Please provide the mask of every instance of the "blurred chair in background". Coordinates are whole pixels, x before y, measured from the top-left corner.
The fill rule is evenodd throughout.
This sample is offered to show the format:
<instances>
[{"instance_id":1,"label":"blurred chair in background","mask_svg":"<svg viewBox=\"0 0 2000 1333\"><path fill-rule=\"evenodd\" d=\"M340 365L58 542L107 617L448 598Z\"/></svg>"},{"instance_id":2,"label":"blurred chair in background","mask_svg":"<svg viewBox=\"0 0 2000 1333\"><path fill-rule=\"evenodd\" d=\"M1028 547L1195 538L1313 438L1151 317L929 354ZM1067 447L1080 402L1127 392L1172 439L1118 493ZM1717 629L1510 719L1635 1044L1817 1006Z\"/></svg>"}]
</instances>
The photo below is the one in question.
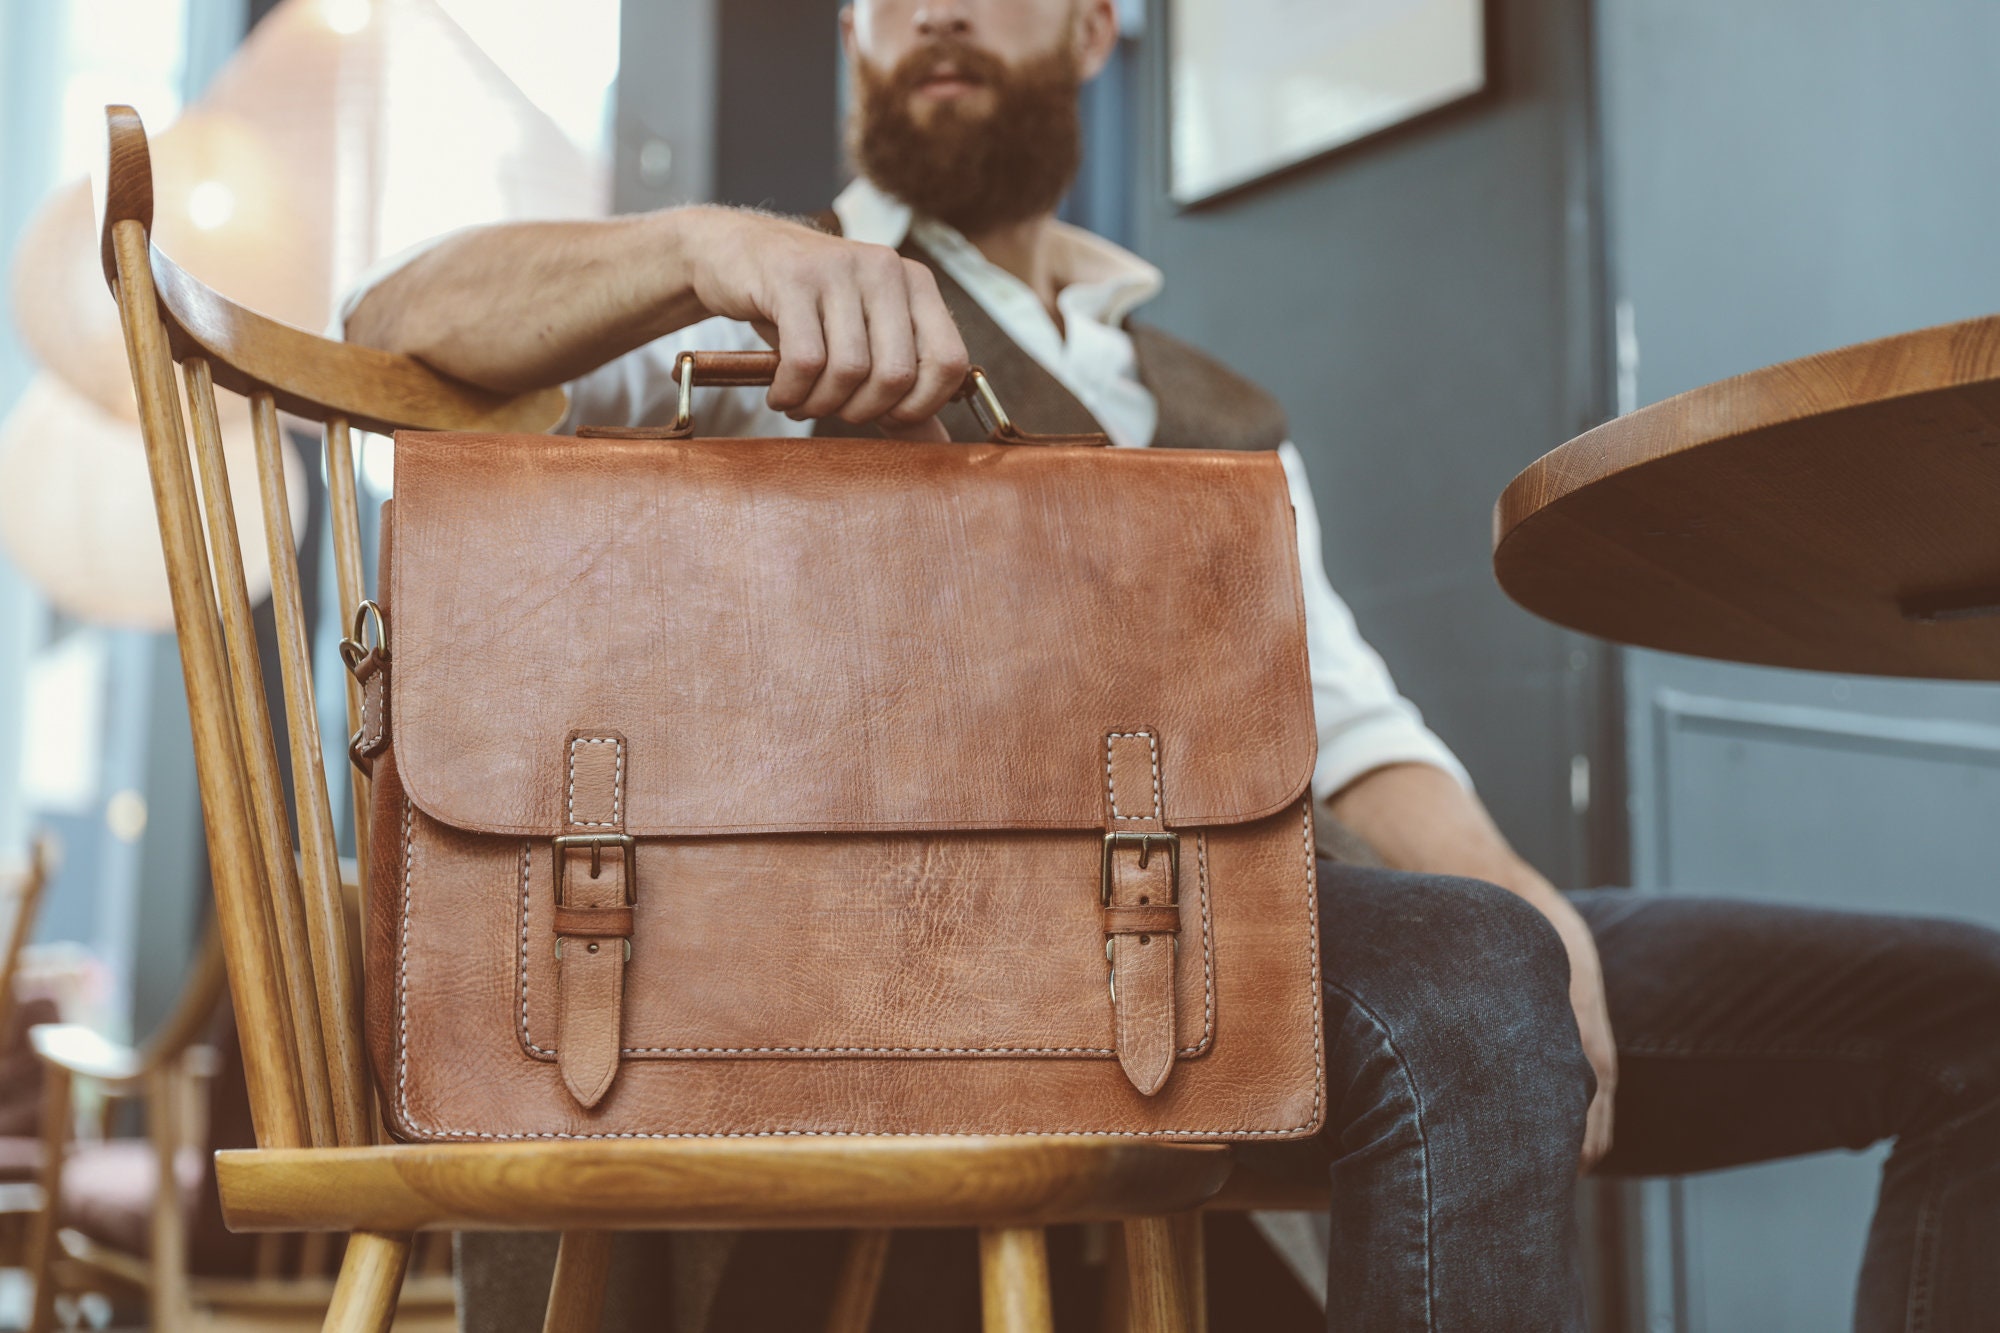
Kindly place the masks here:
<instances>
[{"instance_id":1,"label":"blurred chair in background","mask_svg":"<svg viewBox=\"0 0 2000 1333\"><path fill-rule=\"evenodd\" d=\"M28 1219L39 1209L40 1195L35 1182L42 1166L41 1130L42 1074L26 1042L27 1027L58 1017L53 1000L19 995L21 961L32 934L41 900L59 855L53 838L45 834L34 838L27 864L0 892L0 1267L18 1266L23 1258Z\"/></svg>"},{"instance_id":2,"label":"blurred chair in background","mask_svg":"<svg viewBox=\"0 0 2000 1333\"><path fill-rule=\"evenodd\" d=\"M210 1167L212 1150L253 1146L248 1097L219 940L211 928L174 1008L153 1035L138 1048L122 1046L79 1024L46 1024L30 1030L33 1054L46 1071L39 1206L26 1250L37 1293L32 1330L47 1333L63 1299L91 1293L144 1300L155 1333L193 1328L317 1326L329 1302L338 1254L325 1236L232 1236L223 1223ZM398 1328L443 1333L455 1324L450 1278L434 1271L406 1289ZM145 1137L110 1137L107 1131L116 1109L134 1104L145 1124ZM90 1136L76 1137L75 1126L95 1104ZM92 1085L96 1098L76 1097L80 1084Z\"/></svg>"}]
</instances>

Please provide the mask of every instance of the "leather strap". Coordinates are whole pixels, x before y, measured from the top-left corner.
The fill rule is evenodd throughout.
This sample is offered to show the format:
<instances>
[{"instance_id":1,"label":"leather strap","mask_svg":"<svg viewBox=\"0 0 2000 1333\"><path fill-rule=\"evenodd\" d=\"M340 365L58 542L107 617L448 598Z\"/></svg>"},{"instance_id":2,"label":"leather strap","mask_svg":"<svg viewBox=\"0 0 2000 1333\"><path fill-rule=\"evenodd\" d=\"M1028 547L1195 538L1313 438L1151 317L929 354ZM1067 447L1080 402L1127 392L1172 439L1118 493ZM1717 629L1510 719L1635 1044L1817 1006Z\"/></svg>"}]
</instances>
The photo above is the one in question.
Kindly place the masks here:
<instances>
[{"instance_id":1,"label":"leather strap","mask_svg":"<svg viewBox=\"0 0 2000 1333\"><path fill-rule=\"evenodd\" d=\"M1122 1069L1138 1092L1150 1096L1164 1086L1175 1061L1175 969L1180 925L1177 897L1178 838L1166 828L1162 799L1159 736L1151 729L1136 728L1108 733L1103 746L1106 842L1104 857L1104 926L1114 1018L1114 1042Z\"/></svg>"},{"instance_id":2,"label":"leather strap","mask_svg":"<svg viewBox=\"0 0 2000 1333\"><path fill-rule=\"evenodd\" d=\"M626 740L618 734L571 733L564 757L564 837L557 842L555 923L560 999L557 1058L565 1085L583 1108L593 1108L609 1090L618 1072L622 1038L623 983L631 933L636 885L629 881L635 862L625 830Z\"/></svg>"}]
</instances>

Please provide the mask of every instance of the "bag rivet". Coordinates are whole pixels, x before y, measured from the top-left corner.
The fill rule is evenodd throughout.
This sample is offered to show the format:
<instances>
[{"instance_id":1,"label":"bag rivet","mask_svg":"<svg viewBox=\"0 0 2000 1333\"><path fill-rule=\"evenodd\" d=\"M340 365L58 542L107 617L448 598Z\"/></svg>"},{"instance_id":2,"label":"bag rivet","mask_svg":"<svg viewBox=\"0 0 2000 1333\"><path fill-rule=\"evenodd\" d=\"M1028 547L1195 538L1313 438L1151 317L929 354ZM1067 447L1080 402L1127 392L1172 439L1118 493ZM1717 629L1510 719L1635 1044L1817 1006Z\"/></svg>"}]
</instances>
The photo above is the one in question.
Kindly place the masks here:
<instances>
[{"instance_id":1,"label":"bag rivet","mask_svg":"<svg viewBox=\"0 0 2000 1333\"><path fill-rule=\"evenodd\" d=\"M596 954L599 950L599 945L595 942L587 944L587 953Z\"/></svg>"}]
</instances>

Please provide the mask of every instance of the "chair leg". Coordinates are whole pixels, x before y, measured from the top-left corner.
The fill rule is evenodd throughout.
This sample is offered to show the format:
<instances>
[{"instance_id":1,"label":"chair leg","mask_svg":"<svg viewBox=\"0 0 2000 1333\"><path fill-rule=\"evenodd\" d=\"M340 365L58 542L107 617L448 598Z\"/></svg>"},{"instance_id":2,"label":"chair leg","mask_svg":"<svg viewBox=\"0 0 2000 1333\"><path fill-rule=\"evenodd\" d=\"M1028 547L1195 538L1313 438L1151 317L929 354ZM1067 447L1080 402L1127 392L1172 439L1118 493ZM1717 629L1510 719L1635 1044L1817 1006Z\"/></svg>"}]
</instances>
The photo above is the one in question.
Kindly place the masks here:
<instances>
[{"instance_id":1,"label":"chair leg","mask_svg":"<svg viewBox=\"0 0 2000 1333\"><path fill-rule=\"evenodd\" d=\"M1166 1217L1145 1217L1126 1220L1124 1230L1129 1276L1129 1316L1132 1333L1191 1333L1187 1283L1176 1249L1173 1223Z\"/></svg>"},{"instance_id":2,"label":"chair leg","mask_svg":"<svg viewBox=\"0 0 2000 1333\"><path fill-rule=\"evenodd\" d=\"M571 1231L562 1233L544 1324L544 1333L596 1333L600 1326L611 1256L612 1233L601 1231Z\"/></svg>"},{"instance_id":3,"label":"chair leg","mask_svg":"<svg viewBox=\"0 0 2000 1333\"><path fill-rule=\"evenodd\" d=\"M892 1233L886 1229L865 1229L854 1232L838 1278L826 1327L827 1333L866 1333L872 1321Z\"/></svg>"},{"instance_id":4,"label":"chair leg","mask_svg":"<svg viewBox=\"0 0 2000 1333\"><path fill-rule=\"evenodd\" d=\"M1052 1333L1053 1325L1045 1231L1039 1227L998 1227L981 1229L980 1242L984 1333Z\"/></svg>"},{"instance_id":5,"label":"chair leg","mask_svg":"<svg viewBox=\"0 0 2000 1333\"><path fill-rule=\"evenodd\" d=\"M54 1271L60 1221L60 1200L63 1165L73 1113L69 1071L54 1065L45 1065L41 1137L43 1159L41 1175L42 1205L34 1220L28 1240L26 1260L33 1283L33 1296L28 1327L29 1333L51 1333L54 1326L55 1308Z\"/></svg>"},{"instance_id":6,"label":"chair leg","mask_svg":"<svg viewBox=\"0 0 2000 1333\"><path fill-rule=\"evenodd\" d=\"M1208 1333L1208 1318L1205 1255L1204 1214L1198 1209L1173 1215L1172 1221L1177 1255L1181 1266L1190 1333Z\"/></svg>"},{"instance_id":7,"label":"chair leg","mask_svg":"<svg viewBox=\"0 0 2000 1333\"><path fill-rule=\"evenodd\" d=\"M177 1164L182 1138L181 1128L182 1074L176 1061L153 1073L148 1083L146 1111L149 1137L155 1160L156 1177L151 1222L150 1279L149 1304L152 1333L179 1333L188 1308L186 1236Z\"/></svg>"},{"instance_id":8,"label":"chair leg","mask_svg":"<svg viewBox=\"0 0 2000 1333\"><path fill-rule=\"evenodd\" d=\"M389 1333L413 1243L410 1236L358 1231L350 1236L323 1327L324 1333Z\"/></svg>"}]
</instances>

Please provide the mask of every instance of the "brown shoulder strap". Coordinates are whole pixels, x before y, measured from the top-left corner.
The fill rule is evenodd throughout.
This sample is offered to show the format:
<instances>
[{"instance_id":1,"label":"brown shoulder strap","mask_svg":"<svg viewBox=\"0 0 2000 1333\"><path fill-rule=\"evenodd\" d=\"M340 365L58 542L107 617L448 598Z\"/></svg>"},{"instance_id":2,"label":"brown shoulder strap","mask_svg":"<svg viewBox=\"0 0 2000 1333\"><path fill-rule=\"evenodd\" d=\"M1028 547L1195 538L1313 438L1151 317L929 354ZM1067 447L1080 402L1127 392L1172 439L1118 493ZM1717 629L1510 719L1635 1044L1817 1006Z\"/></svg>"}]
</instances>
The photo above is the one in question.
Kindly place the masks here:
<instances>
[{"instance_id":1,"label":"brown shoulder strap","mask_svg":"<svg viewBox=\"0 0 2000 1333\"><path fill-rule=\"evenodd\" d=\"M1005 334L995 319L915 241L906 239L899 252L930 267L946 305L960 331L972 363L983 368L1001 402L1021 429L1042 434L1088 434L1102 431L1100 423L1059 380ZM954 442L982 442L988 435L967 404L955 401L938 414L941 422ZM815 423L816 436L876 438L880 433L872 426L854 426L834 419Z\"/></svg>"}]
</instances>

